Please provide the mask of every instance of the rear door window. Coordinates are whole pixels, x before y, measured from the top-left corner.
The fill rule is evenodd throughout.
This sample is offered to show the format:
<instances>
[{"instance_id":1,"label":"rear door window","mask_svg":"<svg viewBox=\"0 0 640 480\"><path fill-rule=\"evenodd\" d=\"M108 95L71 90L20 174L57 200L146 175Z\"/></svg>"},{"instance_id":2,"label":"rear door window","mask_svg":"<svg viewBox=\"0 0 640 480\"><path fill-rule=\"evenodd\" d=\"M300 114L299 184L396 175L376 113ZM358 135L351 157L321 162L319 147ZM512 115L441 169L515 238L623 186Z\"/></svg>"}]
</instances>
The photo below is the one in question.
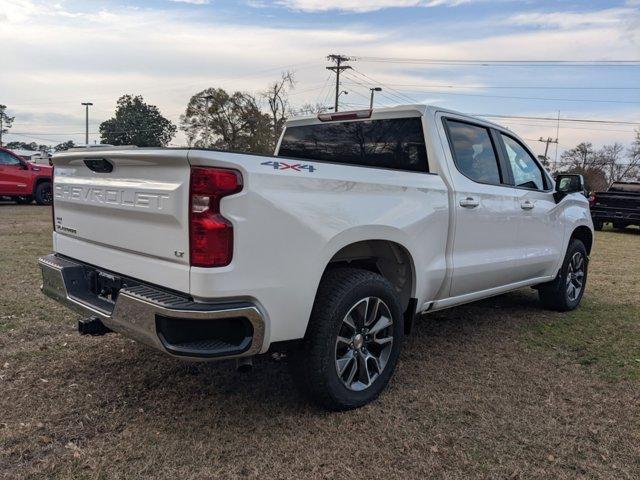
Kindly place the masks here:
<instances>
[{"instance_id":1,"label":"rear door window","mask_svg":"<svg viewBox=\"0 0 640 480\"><path fill-rule=\"evenodd\" d=\"M330 123L287 127L280 146L278 156L324 161L343 164L421 172L428 172L427 154L421 119L420 117L408 118Z\"/></svg>"},{"instance_id":2,"label":"rear door window","mask_svg":"<svg viewBox=\"0 0 640 480\"><path fill-rule=\"evenodd\" d=\"M446 123L451 147L456 166L461 173L472 180L479 183L498 185L502 183L501 173L498 165L498 161L489 130L483 126L447 119Z\"/></svg>"}]
</instances>

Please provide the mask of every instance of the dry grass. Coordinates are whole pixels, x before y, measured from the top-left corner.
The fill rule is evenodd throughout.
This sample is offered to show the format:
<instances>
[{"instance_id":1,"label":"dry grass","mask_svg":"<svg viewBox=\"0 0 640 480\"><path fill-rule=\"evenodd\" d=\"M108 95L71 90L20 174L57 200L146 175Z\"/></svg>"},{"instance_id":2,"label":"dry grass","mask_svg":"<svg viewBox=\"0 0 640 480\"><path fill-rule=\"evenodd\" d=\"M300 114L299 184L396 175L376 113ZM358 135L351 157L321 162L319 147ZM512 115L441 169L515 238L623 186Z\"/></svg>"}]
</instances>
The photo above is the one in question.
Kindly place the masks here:
<instances>
[{"instance_id":1,"label":"dry grass","mask_svg":"<svg viewBox=\"0 0 640 480\"><path fill-rule=\"evenodd\" d=\"M640 236L636 233L598 232L585 303L579 311L565 315L540 310L534 292L528 288L501 297L425 317L406 344L396 376L387 392L377 402L357 411L331 415L311 407L296 392L285 361L262 357L252 374L237 374L230 363L187 365L115 335L89 339L75 335L75 316L41 295L35 258L50 249L50 214L47 208L0 205L0 478L186 478L391 478L640 478L640 384L639 380Z\"/></svg>"}]
</instances>

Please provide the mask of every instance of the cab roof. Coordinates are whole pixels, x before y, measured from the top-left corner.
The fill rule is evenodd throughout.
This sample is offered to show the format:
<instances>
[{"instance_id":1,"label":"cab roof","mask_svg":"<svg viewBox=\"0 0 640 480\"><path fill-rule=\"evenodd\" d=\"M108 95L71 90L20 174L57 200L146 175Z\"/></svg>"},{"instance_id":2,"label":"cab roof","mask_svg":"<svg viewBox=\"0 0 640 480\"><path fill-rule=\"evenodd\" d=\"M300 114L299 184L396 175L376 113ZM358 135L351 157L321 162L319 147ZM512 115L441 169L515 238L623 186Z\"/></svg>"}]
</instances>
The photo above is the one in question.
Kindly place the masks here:
<instances>
[{"instance_id":1,"label":"cab roof","mask_svg":"<svg viewBox=\"0 0 640 480\"><path fill-rule=\"evenodd\" d=\"M418 104L408 104L389 107L375 108L369 111L369 109L349 111L341 111L337 114L348 118L337 119L331 121L340 121L359 120L356 118L349 118L349 113L370 112L370 114L365 117L360 118L360 120L374 119L384 119L423 116L433 117L437 113L443 113L465 118L490 127L502 130L509 131L509 129L501 125L486 120L482 118L434 105ZM285 126L297 126L317 124L323 122L319 117L320 115L304 115L290 118L287 122ZM327 112L321 115L332 115L332 112Z\"/></svg>"}]
</instances>

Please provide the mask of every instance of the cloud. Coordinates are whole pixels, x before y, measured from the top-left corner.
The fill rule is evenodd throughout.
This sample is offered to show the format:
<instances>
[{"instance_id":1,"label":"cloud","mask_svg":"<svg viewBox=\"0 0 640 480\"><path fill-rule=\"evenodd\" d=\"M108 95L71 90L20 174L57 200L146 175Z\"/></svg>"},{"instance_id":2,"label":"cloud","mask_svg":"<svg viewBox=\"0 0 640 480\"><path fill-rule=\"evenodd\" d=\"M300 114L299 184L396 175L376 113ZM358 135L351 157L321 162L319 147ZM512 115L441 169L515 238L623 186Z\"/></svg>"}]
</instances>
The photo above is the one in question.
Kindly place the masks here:
<instances>
[{"instance_id":1,"label":"cloud","mask_svg":"<svg viewBox=\"0 0 640 480\"><path fill-rule=\"evenodd\" d=\"M544 18L521 17L515 31L510 17L482 17L466 23L457 19L439 20L435 24L426 19L418 31L396 26L371 28L366 22L355 23L341 15L328 25L245 23L241 9L238 22L202 14L210 9L184 9L180 11L122 7L99 10L35 0L0 0L0 43L3 47L3 64L12 66L0 70L0 93L17 121L13 131L43 133L54 142L72 138L80 143L84 136L65 134L84 130L84 111L80 101L93 101L90 120L96 124L112 115L116 99L124 93L142 94L148 102L157 105L166 116L176 123L190 96L209 86L258 93L283 70L294 69L299 83L292 100L296 105L323 100L333 79L326 70L326 55L333 52L365 56L427 58L549 59L552 54L554 59L637 58L637 46L630 42L624 22L588 20L573 27L562 27L554 15L546 18L546 28L537 28ZM457 86L452 92L467 92L459 85L558 83L576 85L581 80L561 75L565 72L468 69L354 62L353 66L372 78L422 101L441 99L443 104L466 111L527 114L530 108L540 108L540 103L488 100L420 91L409 93L410 88L392 84L443 84ZM348 102L368 103L368 86L352 85ZM588 105L562 104L562 108L583 108L574 116L592 116L598 112L587 110ZM593 132L578 130L563 142L570 144ZM634 79L609 76L604 80L613 84L632 84ZM603 118L622 118L623 111L607 110ZM542 103L550 108L545 117L558 110L554 103ZM637 121L637 108L626 115ZM611 19L612 11L604 10L603 17ZM619 18L631 17L630 13L619 13ZM383 93L397 99L391 89ZM526 125L516 131L526 134ZM327 4L338 5L337 1L325 0ZM183 137L177 136L175 143L180 144ZM627 143L628 135L618 139ZM529 96L545 96L538 92ZM469 93L483 92L476 88Z\"/></svg>"},{"instance_id":2,"label":"cloud","mask_svg":"<svg viewBox=\"0 0 640 480\"><path fill-rule=\"evenodd\" d=\"M474 1L475 0L280 0L276 3L294 10L309 12L321 12L335 10L345 11L358 13L369 12L390 8L425 7L448 6L455 6Z\"/></svg>"},{"instance_id":3,"label":"cloud","mask_svg":"<svg viewBox=\"0 0 640 480\"><path fill-rule=\"evenodd\" d=\"M637 10L628 8L615 8L588 12L529 12L510 16L507 21L513 24L549 28L572 29L591 26L609 26L617 24L629 16L638 15Z\"/></svg>"},{"instance_id":4,"label":"cloud","mask_svg":"<svg viewBox=\"0 0 640 480\"><path fill-rule=\"evenodd\" d=\"M210 0L170 0L168 1L179 3L183 3L197 5L203 5L210 4Z\"/></svg>"}]
</instances>

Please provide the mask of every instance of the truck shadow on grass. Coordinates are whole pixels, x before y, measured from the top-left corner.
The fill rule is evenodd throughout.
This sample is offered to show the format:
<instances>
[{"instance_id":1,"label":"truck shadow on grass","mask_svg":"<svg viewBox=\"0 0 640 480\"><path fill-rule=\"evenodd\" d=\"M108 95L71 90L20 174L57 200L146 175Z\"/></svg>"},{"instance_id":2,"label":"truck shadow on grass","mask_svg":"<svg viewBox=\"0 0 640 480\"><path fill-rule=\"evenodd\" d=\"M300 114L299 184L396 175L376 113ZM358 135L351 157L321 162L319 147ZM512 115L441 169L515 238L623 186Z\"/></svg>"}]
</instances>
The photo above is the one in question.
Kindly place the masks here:
<instances>
[{"instance_id":1,"label":"truck shadow on grass","mask_svg":"<svg viewBox=\"0 0 640 480\"><path fill-rule=\"evenodd\" d=\"M216 410L223 405L228 414L234 411L243 415L253 411L256 417L276 413L283 415L301 410L318 413L296 389L290 374L289 359L285 356L267 354L256 357L254 369L246 374L235 370L235 361L191 363L173 359L119 336L108 336L101 339L89 339L96 342L92 357L73 368L74 376L80 376L93 383L97 396L108 395L111 399L128 398L127 404L152 406L155 416L171 415L182 405L188 405L190 411ZM482 344L488 353L518 336L519 325L543 313L534 293L525 291L511 293L477 303L427 315L417 319L413 333L406 338L393 394L401 394L403 366L419 359L424 360L423 369L447 370L454 363L454 357L464 353L467 348L477 349ZM113 351L117 345L120 351Z\"/></svg>"}]
</instances>

